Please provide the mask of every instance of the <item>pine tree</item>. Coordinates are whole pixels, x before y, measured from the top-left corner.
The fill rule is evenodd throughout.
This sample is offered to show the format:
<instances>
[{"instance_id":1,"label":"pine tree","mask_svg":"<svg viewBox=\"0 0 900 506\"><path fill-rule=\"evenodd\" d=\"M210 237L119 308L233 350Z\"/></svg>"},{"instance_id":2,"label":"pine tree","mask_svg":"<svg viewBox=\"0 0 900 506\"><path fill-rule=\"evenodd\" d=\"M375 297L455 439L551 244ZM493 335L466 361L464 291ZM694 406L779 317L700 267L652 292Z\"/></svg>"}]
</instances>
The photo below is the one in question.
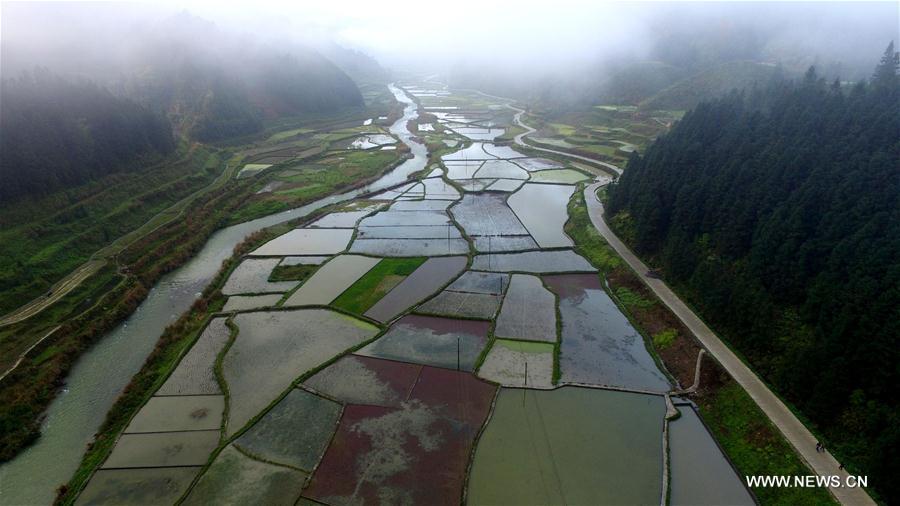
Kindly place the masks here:
<instances>
[{"instance_id":1,"label":"pine tree","mask_svg":"<svg viewBox=\"0 0 900 506\"><path fill-rule=\"evenodd\" d=\"M900 69L900 52L894 52L894 42L891 41L880 60L880 62L877 66L873 75L872 82L876 87L883 88L892 88L897 86L898 82L898 69Z\"/></svg>"}]
</instances>

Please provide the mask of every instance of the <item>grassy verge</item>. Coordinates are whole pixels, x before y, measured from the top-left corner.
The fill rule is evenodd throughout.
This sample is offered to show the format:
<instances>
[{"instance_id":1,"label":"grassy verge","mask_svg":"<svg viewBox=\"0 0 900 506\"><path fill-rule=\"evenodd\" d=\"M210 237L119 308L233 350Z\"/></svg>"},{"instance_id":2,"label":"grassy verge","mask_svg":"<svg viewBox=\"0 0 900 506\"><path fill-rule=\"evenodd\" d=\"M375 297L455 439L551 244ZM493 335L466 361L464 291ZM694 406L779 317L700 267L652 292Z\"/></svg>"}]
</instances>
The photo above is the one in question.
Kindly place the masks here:
<instances>
[{"instance_id":1,"label":"grassy verge","mask_svg":"<svg viewBox=\"0 0 900 506\"><path fill-rule=\"evenodd\" d=\"M422 264L427 259L423 257L414 257L412 258L386 258L382 260L374 267L336 299L332 305L355 314L362 314L370 308L390 290Z\"/></svg>"},{"instance_id":2,"label":"grassy verge","mask_svg":"<svg viewBox=\"0 0 900 506\"><path fill-rule=\"evenodd\" d=\"M624 263L593 226L590 220L580 185L568 206L569 219L565 226L565 231L575 242L576 251L587 259L604 274L622 266Z\"/></svg>"},{"instance_id":3,"label":"grassy verge","mask_svg":"<svg viewBox=\"0 0 900 506\"><path fill-rule=\"evenodd\" d=\"M701 416L717 440L738 470L741 476L766 475L803 476L813 474L798 457L794 451L744 390L723 372L718 371L721 383L713 386L695 399L700 407ZM837 503L824 488L774 488L754 487L753 491L762 505L824 505ZM710 361L705 361L704 367L712 365Z\"/></svg>"}]
</instances>

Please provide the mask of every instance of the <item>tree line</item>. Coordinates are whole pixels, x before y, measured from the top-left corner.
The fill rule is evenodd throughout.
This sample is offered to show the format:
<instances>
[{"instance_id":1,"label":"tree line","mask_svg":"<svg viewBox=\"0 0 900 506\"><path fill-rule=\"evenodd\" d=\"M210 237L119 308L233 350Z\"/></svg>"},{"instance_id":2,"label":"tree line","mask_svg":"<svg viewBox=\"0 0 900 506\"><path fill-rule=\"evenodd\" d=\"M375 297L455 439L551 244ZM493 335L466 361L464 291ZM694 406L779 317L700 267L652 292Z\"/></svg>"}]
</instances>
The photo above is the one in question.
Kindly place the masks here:
<instances>
[{"instance_id":1,"label":"tree line","mask_svg":"<svg viewBox=\"0 0 900 506\"><path fill-rule=\"evenodd\" d=\"M851 471L871 476L870 483L888 503L900 501L900 461L895 453L900 447L900 236L900 58L891 43L869 81L848 85L823 80L812 67L800 81L781 81L699 105L641 156L633 156L620 180L609 188L608 210L614 227L671 282L780 394L803 412Z\"/></svg>"}]
</instances>

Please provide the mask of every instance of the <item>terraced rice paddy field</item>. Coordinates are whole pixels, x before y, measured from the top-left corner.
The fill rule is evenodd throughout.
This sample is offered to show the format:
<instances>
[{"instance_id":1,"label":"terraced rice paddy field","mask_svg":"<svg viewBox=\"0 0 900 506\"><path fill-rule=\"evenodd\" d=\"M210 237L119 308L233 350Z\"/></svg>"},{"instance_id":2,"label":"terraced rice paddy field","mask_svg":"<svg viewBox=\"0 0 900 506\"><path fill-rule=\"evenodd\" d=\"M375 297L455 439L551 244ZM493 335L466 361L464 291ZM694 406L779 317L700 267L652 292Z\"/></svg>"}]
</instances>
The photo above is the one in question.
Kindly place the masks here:
<instances>
[{"instance_id":1,"label":"terraced rice paddy field","mask_svg":"<svg viewBox=\"0 0 900 506\"><path fill-rule=\"evenodd\" d=\"M658 366L644 340L608 294L595 267L577 253L564 230L569 200L591 176L565 163L532 157L494 141L510 125L510 112L483 97L452 93L438 85L424 83L406 89L420 100L420 108L436 117L426 134L456 143L422 177L338 208L251 251L225 281L221 291L228 299L162 386L139 411L78 498L78 504L486 504L657 504L669 498L673 504L717 503L750 504L754 502L689 404L679 400L683 418L672 421L666 397L679 388ZM288 267L302 270L294 281L272 279ZM372 133L356 148L370 149L384 139ZM714 471L721 486L709 487L703 476Z\"/></svg>"}]
</instances>

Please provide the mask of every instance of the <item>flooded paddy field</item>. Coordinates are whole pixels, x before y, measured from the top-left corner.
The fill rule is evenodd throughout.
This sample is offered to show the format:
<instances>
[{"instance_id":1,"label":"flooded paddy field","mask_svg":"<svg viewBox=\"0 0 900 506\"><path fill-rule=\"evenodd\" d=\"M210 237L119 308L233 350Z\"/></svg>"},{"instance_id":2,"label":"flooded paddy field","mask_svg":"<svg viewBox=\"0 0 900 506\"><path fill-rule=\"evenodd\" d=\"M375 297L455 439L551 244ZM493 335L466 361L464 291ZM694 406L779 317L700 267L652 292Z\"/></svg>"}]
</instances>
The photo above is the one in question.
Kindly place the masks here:
<instances>
[{"instance_id":1,"label":"flooded paddy field","mask_svg":"<svg viewBox=\"0 0 900 506\"><path fill-rule=\"evenodd\" d=\"M400 407L406 400L421 371L423 366L409 363L378 359L364 356L349 355L342 358L304 382L304 386L344 403L390 407Z\"/></svg>"},{"instance_id":2,"label":"flooded paddy field","mask_svg":"<svg viewBox=\"0 0 900 506\"><path fill-rule=\"evenodd\" d=\"M370 217L365 219L360 222L360 227L384 227L407 226L435 226L446 225L450 224L448 215L444 212L440 211L420 211L413 213L398 211L387 211L378 213Z\"/></svg>"},{"instance_id":3,"label":"flooded paddy field","mask_svg":"<svg viewBox=\"0 0 900 506\"><path fill-rule=\"evenodd\" d=\"M691 405L678 406L681 416L669 424L669 438L671 474L671 483L670 504L674 506L685 506L699 504L723 504L752 506L755 502L741 478L727 460Z\"/></svg>"},{"instance_id":4,"label":"flooded paddy field","mask_svg":"<svg viewBox=\"0 0 900 506\"><path fill-rule=\"evenodd\" d=\"M483 161L461 161L457 162L445 162L445 166L447 167L447 178L458 181L472 179L483 163Z\"/></svg>"},{"instance_id":5,"label":"flooded paddy field","mask_svg":"<svg viewBox=\"0 0 900 506\"><path fill-rule=\"evenodd\" d=\"M562 169L564 165L555 161L542 158L522 158L514 160L514 163L531 172L553 169Z\"/></svg>"},{"instance_id":6,"label":"flooded paddy field","mask_svg":"<svg viewBox=\"0 0 900 506\"><path fill-rule=\"evenodd\" d=\"M462 236L459 230L453 224L441 225L407 226L408 225L385 227L359 227L356 240L365 239L448 239L461 238Z\"/></svg>"},{"instance_id":7,"label":"flooded paddy field","mask_svg":"<svg viewBox=\"0 0 900 506\"><path fill-rule=\"evenodd\" d=\"M235 441L235 446L246 454L253 456L260 460L310 471L314 468L327 446L336 427L342 408L340 404L300 389L293 389L255 424Z\"/></svg>"},{"instance_id":8,"label":"flooded paddy field","mask_svg":"<svg viewBox=\"0 0 900 506\"><path fill-rule=\"evenodd\" d=\"M326 263L314 274L296 291L285 301L285 306L316 305L324 305L330 303L378 263L379 259L360 255L339 255Z\"/></svg>"},{"instance_id":9,"label":"flooded paddy field","mask_svg":"<svg viewBox=\"0 0 900 506\"><path fill-rule=\"evenodd\" d=\"M284 293L294 288L298 283L289 281L273 282L269 281L269 277L275 267L282 261L277 258L267 259L257 259L249 258L242 261L232 273L222 290L223 295L267 293Z\"/></svg>"},{"instance_id":10,"label":"flooded paddy field","mask_svg":"<svg viewBox=\"0 0 900 506\"><path fill-rule=\"evenodd\" d=\"M525 180L529 178L528 172L508 160L487 160L482 164L480 169L475 173L475 177L480 178L495 178L516 179Z\"/></svg>"},{"instance_id":11,"label":"flooded paddy field","mask_svg":"<svg viewBox=\"0 0 900 506\"><path fill-rule=\"evenodd\" d=\"M508 340L497 338L493 343L484 361L478 370L478 376L487 380L509 387L522 387L544 389L553 389L554 351L554 345L549 343L527 342Z\"/></svg>"},{"instance_id":12,"label":"flooded paddy field","mask_svg":"<svg viewBox=\"0 0 900 506\"><path fill-rule=\"evenodd\" d=\"M329 256L288 256L282 258L280 266L307 265L320 265L329 259Z\"/></svg>"},{"instance_id":13,"label":"flooded paddy field","mask_svg":"<svg viewBox=\"0 0 900 506\"><path fill-rule=\"evenodd\" d=\"M432 299L421 305L417 309L417 313L464 318L490 320L494 318L500 306L500 297L496 295L460 292L445 290Z\"/></svg>"},{"instance_id":14,"label":"flooded paddy field","mask_svg":"<svg viewBox=\"0 0 900 506\"><path fill-rule=\"evenodd\" d=\"M229 339L231 331L227 326L225 318L214 318L209 323L169 377L155 395L213 395L222 393L215 374L214 368L217 355Z\"/></svg>"},{"instance_id":15,"label":"flooded paddy field","mask_svg":"<svg viewBox=\"0 0 900 506\"><path fill-rule=\"evenodd\" d=\"M531 181L538 182L564 184L573 184L591 179L582 172L570 169L552 169L550 170L544 170L536 171L531 173Z\"/></svg>"},{"instance_id":16,"label":"flooded paddy field","mask_svg":"<svg viewBox=\"0 0 900 506\"><path fill-rule=\"evenodd\" d=\"M492 184L485 188L489 191L510 192L514 192L520 188L524 182L523 180L515 179L498 179Z\"/></svg>"},{"instance_id":17,"label":"flooded paddy field","mask_svg":"<svg viewBox=\"0 0 900 506\"><path fill-rule=\"evenodd\" d=\"M429 200L427 201L400 201L393 204L390 208L391 211L445 211L454 202L446 200Z\"/></svg>"},{"instance_id":18,"label":"flooded paddy field","mask_svg":"<svg viewBox=\"0 0 900 506\"><path fill-rule=\"evenodd\" d=\"M509 197L508 203L541 248L570 247L574 244L564 231L564 226L568 218L567 206L570 199L575 190L575 185L558 185L526 183L523 187ZM541 205L534 205L539 201Z\"/></svg>"},{"instance_id":19,"label":"flooded paddy field","mask_svg":"<svg viewBox=\"0 0 900 506\"><path fill-rule=\"evenodd\" d=\"M484 191L488 187L494 184L498 180L494 179L468 179L457 182L463 187L465 192L479 192Z\"/></svg>"},{"instance_id":20,"label":"flooded paddy field","mask_svg":"<svg viewBox=\"0 0 900 506\"><path fill-rule=\"evenodd\" d=\"M524 251L538 249L538 246L530 236L525 235L523 236L477 236L472 238L474 242L475 248L479 253L508 252Z\"/></svg>"},{"instance_id":21,"label":"flooded paddy field","mask_svg":"<svg viewBox=\"0 0 900 506\"><path fill-rule=\"evenodd\" d=\"M469 247L468 242L461 238L419 239L410 239L406 238L396 239L374 239L362 238L354 241L350 249L351 253L382 256L387 257L408 257L427 256L456 255L468 253Z\"/></svg>"},{"instance_id":22,"label":"flooded paddy field","mask_svg":"<svg viewBox=\"0 0 900 506\"><path fill-rule=\"evenodd\" d=\"M295 229L257 248L251 255L258 256L323 255L338 254L346 248L352 236L352 230L342 229Z\"/></svg>"},{"instance_id":23,"label":"flooded paddy field","mask_svg":"<svg viewBox=\"0 0 900 506\"><path fill-rule=\"evenodd\" d=\"M224 312L247 310L275 306L278 301L284 296L280 294L271 294L267 295L235 296L229 297L223 309Z\"/></svg>"},{"instance_id":24,"label":"flooded paddy field","mask_svg":"<svg viewBox=\"0 0 900 506\"><path fill-rule=\"evenodd\" d=\"M136 433L191 431L200 430L216 430L220 428L225 406L224 395L182 395L178 396L154 396L141 409L125 430L125 434Z\"/></svg>"},{"instance_id":25,"label":"flooded paddy field","mask_svg":"<svg viewBox=\"0 0 900 506\"><path fill-rule=\"evenodd\" d=\"M410 315L402 318L391 326L389 331L372 343L359 350L358 354L377 358L470 371L474 369L475 362L487 343L488 324L484 322L416 315Z\"/></svg>"},{"instance_id":26,"label":"flooded paddy field","mask_svg":"<svg viewBox=\"0 0 900 506\"><path fill-rule=\"evenodd\" d=\"M467 503L473 505L608 504L658 504L661 496L662 474L662 434L665 405L662 397L571 387L549 391L502 389L486 430L479 440L468 484Z\"/></svg>"},{"instance_id":27,"label":"flooded paddy field","mask_svg":"<svg viewBox=\"0 0 900 506\"><path fill-rule=\"evenodd\" d=\"M300 493L307 474L301 471L260 461L245 455L232 444L220 452L210 467L201 477L182 504L189 505L207 505L211 504L234 505L256 504L277 505L292 505Z\"/></svg>"},{"instance_id":28,"label":"flooded paddy field","mask_svg":"<svg viewBox=\"0 0 900 506\"><path fill-rule=\"evenodd\" d=\"M455 505L461 502L469 454L476 434L487 416L496 387L479 380L467 373L424 367L406 400L399 408L368 405L348 404L344 410L337 433L303 496L330 504L416 504Z\"/></svg>"},{"instance_id":29,"label":"flooded paddy field","mask_svg":"<svg viewBox=\"0 0 900 506\"><path fill-rule=\"evenodd\" d=\"M118 440L114 449L103 465L102 469L129 468L165 467L198 466L205 464L209 456L218 445L220 435L219 430L208 430L206 431L171 432L124 434Z\"/></svg>"},{"instance_id":30,"label":"flooded paddy field","mask_svg":"<svg viewBox=\"0 0 900 506\"><path fill-rule=\"evenodd\" d=\"M309 227L318 228L354 228L359 220L363 218L372 212L371 210L361 210L359 211L351 211L331 213L312 223Z\"/></svg>"},{"instance_id":31,"label":"flooded paddy field","mask_svg":"<svg viewBox=\"0 0 900 506\"><path fill-rule=\"evenodd\" d=\"M452 207L450 211L454 218L462 227L469 236L514 236L518 235L527 236L529 233L506 203L503 195L484 193L480 194L466 194L460 202Z\"/></svg>"},{"instance_id":32,"label":"flooded paddy field","mask_svg":"<svg viewBox=\"0 0 900 506\"><path fill-rule=\"evenodd\" d=\"M560 275L544 277L545 282L560 298L559 304L562 326L560 357L560 366L562 381L658 392L668 391L672 386L658 367L647 349L642 337L603 289L599 277L595 275Z\"/></svg>"},{"instance_id":33,"label":"flooded paddy field","mask_svg":"<svg viewBox=\"0 0 900 506\"><path fill-rule=\"evenodd\" d=\"M106 504L115 505L174 504L188 488L199 470L199 467L168 467L166 468L120 469L101 469L96 472L87 486L75 502L76 505Z\"/></svg>"},{"instance_id":34,"label":"flooded paddy field","mask_svg":"<svg viewBox=\"0 0 900 506\"><path fill-rule=\"evenodd\" d=\"M538 274L560 272L596 272L595 268L586 260L571 250L551 250L547 251L530 251L515 253L481 254L475 256L471 267L476 270L499 272L526 272Z\"/></svg>"},{"instance_id":35,"label":"flooded paddy field","mask_svg":"<svg viewBox=\"0 0 900 506\"><path fill-rule=\"evenodd\" d=\"M513 274L509 287L504 298L501 310L496 322L496 327L494 332L496 336L531 341L541 341L555 343L557 338L556 300L554 294L545 288L540 279L536 276L522 274Z\"/></svg>"}]
</instances>

